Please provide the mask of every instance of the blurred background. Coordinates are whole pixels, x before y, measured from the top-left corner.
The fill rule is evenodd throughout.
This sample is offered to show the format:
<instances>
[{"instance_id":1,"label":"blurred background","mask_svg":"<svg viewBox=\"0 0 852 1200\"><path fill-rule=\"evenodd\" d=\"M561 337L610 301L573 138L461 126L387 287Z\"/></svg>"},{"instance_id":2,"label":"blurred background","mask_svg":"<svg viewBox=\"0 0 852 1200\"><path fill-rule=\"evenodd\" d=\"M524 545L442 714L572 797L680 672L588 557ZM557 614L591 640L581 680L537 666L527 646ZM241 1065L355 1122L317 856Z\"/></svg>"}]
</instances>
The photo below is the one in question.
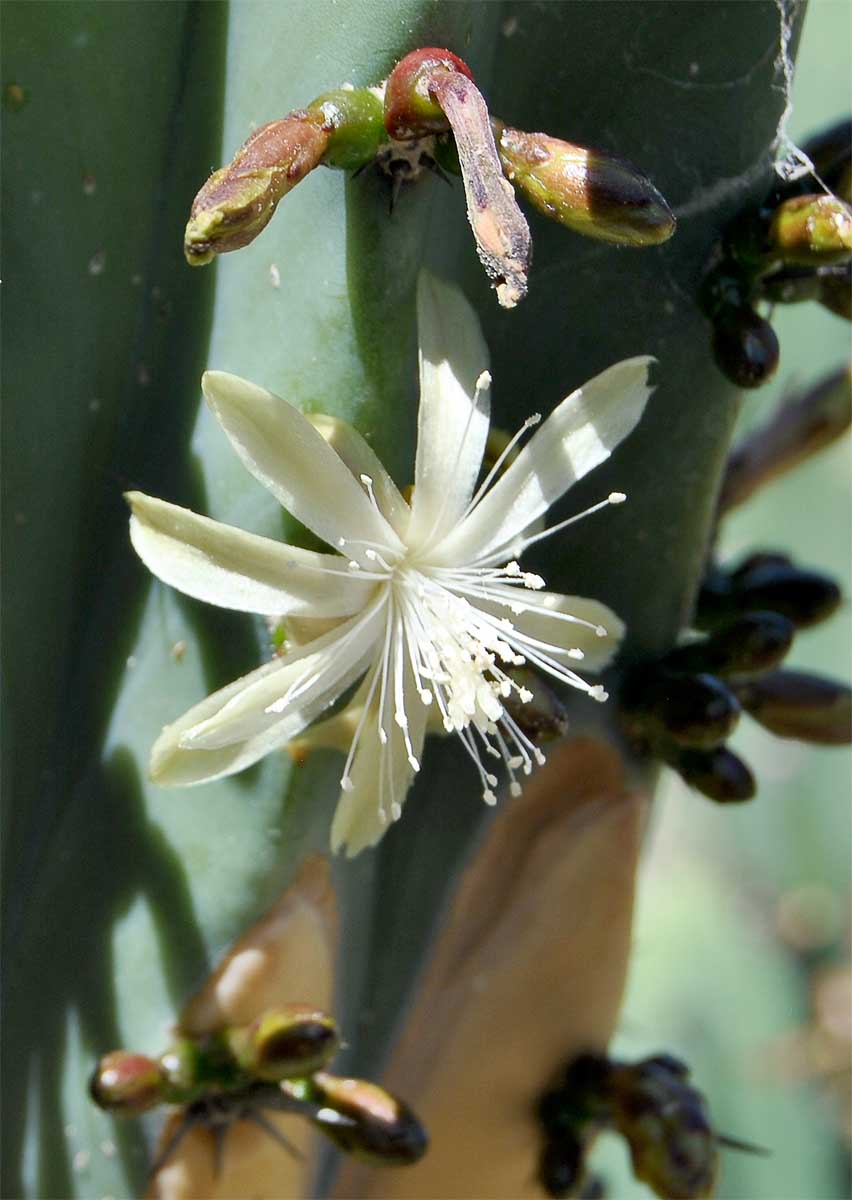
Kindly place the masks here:
<instances>
[{"instance_id":1,"label":"blurred background","mask_svg":"<svg viewBox=\"0 0 852 1200\"><path fill-rule=\"evenodd\" d=\"M850 975L850 853L852 849L852 752L847 748L815 750L798 742L778 740L744 717L733 743L760 778L757 801L735 809L717 809L669 773L663 781L640 889L631 977L614 1054L633 1058L664 1049L683 1056L710 1102L717 1129L768 1148L769 1158L725 1151L719 1196L728 1200L831 1200L850 1197L852 982ZM769 486L726 520L721 541L722 557L736 560L752 549L775 548L840 579L848 597L852 590L852 477L848 437L789 476ZM852 8L842 0L810 0L798 59L790 133L797 142L848 113L852 51ZM815 304L778 309L773 320L783 353L775 384L744 398L740 432L764 423L777 404L849 359L849 325ZM797 638L788 665L848 677L852 651L849 603L830 622ZM603 1138L592 1160L611 1196L626 1200L649 1195L630 1175L621 1144Z\"/></svg>"}]
</instances>

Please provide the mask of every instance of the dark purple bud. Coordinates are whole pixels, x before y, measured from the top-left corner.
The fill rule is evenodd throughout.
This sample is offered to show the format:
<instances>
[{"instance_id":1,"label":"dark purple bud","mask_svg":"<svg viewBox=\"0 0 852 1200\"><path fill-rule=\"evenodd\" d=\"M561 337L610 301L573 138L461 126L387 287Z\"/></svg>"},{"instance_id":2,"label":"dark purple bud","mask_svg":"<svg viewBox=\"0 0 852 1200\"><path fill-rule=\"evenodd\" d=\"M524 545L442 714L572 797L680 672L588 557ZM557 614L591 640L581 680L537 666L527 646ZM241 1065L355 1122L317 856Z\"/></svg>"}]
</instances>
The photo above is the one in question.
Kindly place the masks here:
<instances>
[{"instance_id":1,"label":"dark purple bud","mask_svg":"<svg viewBox=\"0 0 852 1200\"><path fill-rule=\"evenodd\" d=\"M685 783L717 803L724 804L746 802L754 797L756 790L756 783L752 772L738 756L722 745L709 750L695 750L685 749L672 743L661 744L654 748L666 763L680 774Z\"/></svg>"},{"instance_id":2,"label":"dark purple bud","mask_svg":"<svg viewBox=\"0 0 852 1200\"><path fill-rule=\"evenodd\" d=\"M704 640L691 642L672 651L663 660L662 665L668 671L707 672L724 677L758 674L773 669L783 660L792 643L795 627L789 619L777 613L760 611L744 615Z\"/></svg>"},{"instance_id":3,"label":"dark purple bud","mask_svg":"<svg viewBox=\"0 0 852 1200\"><path fill-rule=\"evenodd\" d=\"M847 685L819 676L792 670L783 670L737 685L737 693L744 708L761 724L777 736L826 745L847 745L852 739L852 693Z\"/></svg>"}]
</instances>

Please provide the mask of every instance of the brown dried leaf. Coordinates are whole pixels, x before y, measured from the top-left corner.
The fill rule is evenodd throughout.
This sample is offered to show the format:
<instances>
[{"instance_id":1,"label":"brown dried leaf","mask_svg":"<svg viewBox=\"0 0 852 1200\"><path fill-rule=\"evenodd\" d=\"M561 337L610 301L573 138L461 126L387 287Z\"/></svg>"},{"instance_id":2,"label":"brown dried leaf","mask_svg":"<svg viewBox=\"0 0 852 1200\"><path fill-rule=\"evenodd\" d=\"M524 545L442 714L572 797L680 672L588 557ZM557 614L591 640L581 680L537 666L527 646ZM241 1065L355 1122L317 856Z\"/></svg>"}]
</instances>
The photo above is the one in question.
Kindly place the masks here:
<instances>
[{"instance_id":1,"label":"brown dried leaf","mask_svg":"<svg viewBox=\"0 0 852 1200\"><path fill-rule=\"evenodd\" d=\"M605 1047L615 1026L627 969L636 864L640 847L644 807L640 797L626 791L619 757L602 743L583 737L561 744L519 798L501 810L463 877L412 1013L391 1061L385 1084L405 1096L429 1129L431 1148L422 1162L406 1169L375 1171L347 1163L335 1193L339 1197L508 1198L541 1197L535 1174L541 1139L534 1117L535 1100L559 1065L582 1049Z\"/></svg>"}]
</instances>

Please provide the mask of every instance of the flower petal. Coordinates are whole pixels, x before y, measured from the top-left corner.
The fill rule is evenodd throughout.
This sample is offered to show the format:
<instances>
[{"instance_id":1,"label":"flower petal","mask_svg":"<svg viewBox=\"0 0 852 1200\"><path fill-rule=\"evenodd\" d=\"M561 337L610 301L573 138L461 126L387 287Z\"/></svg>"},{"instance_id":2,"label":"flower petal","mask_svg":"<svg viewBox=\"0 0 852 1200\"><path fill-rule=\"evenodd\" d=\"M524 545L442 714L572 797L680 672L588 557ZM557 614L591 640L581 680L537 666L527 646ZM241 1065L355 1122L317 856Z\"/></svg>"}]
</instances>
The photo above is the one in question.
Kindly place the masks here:
<instances>
[{"instance_id":1,"label":"flower petal","mask_svg":"<svg viewBox=\"0 0 852 1200\"><path fill-rule=\"evenodd\" d=\"M338 455L344 464L360 483L362 474L368 476L371 481L372 489L381 512L401 538L405 536L410 518L410 509L393 480L368 443L354 427L344 420L323 414L308 414L306 418Z\"/></svg>"},{"instance_id":2,"label":"flower petal","mask_svg":"<svg viewBox=\"0 0 852 1200\"><path fill-rule=\"evenodd\" d=\"M229 609L272 616L295 615L315 617L342 617L362 609L375 585L347 570L344 557L315 553L246 532L199 515L181 507L135 492L125 494L133 512L130 523L131 541L140 558L155 576L189 596Z\"/></svg>"},{"instance_id":3,"label":"flower petal","mask_svg":"<svg viewBox=\"0 0 852 1200\"><path fill-rule=\"evenodd\" d=\"M469 563L498 551L543 514L570 486L608 458L614 448L632 431L640 418L652 389L647 382L648 368L655 359L643 355L613 365L564 399L537 431L525 448L459 527L440 543L433 557L442 563Z\"/></svg>"},{"instance_id":4,"label":"flower petal","mask_svg":"<svg viewBox=\"0 0 852 1200\"><path fill-rule=\"evenodd\" d=\"M575 665L580 674L601 672L610 664L619 649L625 629L624 623L607 605L592 599L546 591L531 592L505 588L509 604L523 604L526 611L518 613L498 603L475 600L477 606L501 618L508 618L518 633L563 651L580 650L584 656ZM578 619L571 622L547 613L565 614ZM598 634L597 629L606 630L605 635Z\"/></svg>"},{"instance_id":5,"label":"flower petal","mask_svg":"<svg viewBox=\"0 0 852 1200\"><path fill-rule=\"evenodd\" d=\"M282 668L279 673L261 677L232 697L215 713L187 730L181 738L181 746L190 749L214 749L253 737L286 719L292 722L291 738L299 732L365 671L376 652L376 641L385 627L384 601L380 601L361 614L339 625L315 640L293 650L281 659Z\"/></svg>"},{"instance_id":6,"label":"flower petal","mask_svg":"<svg viewBox=\"0 0 852 1200\"><path fill-rule=\"evenodd\" d=\"M164 786L187 786L205 782L240 771L293 738L363 672L375 650L368 638L373 629L359 625L357 617L308 645L280 659L274 659L212 694L164 729L151 751L150 776L155 782ZM326 666L324 678L281 711L270 713L265 710L298 682L308 667ZM353 628L359 636L350 639L338 655L334 643Z\"/></svg>"},{"instance_id":7,"label":"flower petal","mask_svg":"<svg viewBox=\"0 0 852 1200\"><path fill-rule=\"evenodd\" d=\"M216 750L188 750L181 746L181 738L190 729L216 713L230 699L269 673L280 671L283 660L275 659L213 693L188 711L171 725L166 726L152 749L149 771L151 779L159 785L167 787L190 786L211 781L237 772L251 765L266 754L288 740L287 734L278 740L275 730L267 730L263 735Z\"/></svg>"},{"instance_id":8,"label":"flower petal","mask_svg":"<svg viewBox=\"0 0 852 1200\"><path fill-rule=\"evenodd\" d=\"M490 409L486 386L477 391L477 382L488 367L488 353L476 315L458 289L439 280L427 272L421 270L417 289L420 374L420 397L414 495L407 544L419 550L432 540L438 528L452 528L459 520L471 498L482 460L488 431Z\"/></svg>"},{"instance_id":9,"label":"flower petal","mask_svg":"<svg viewBox=\"0 0 852 1200\"><path fill-rule=\"evenodd\" d=\"M393 704L384 723L388 741L382 745L379 734L379 704L377 696L371 705L350 770L351 790L341 790L331 829L331 848L336 853L345 846L348 858L354 857L362 850L377 843L401 811L415 772L410 760L403 730L393 718ZM420 758L425 737L426 718L430 710L419 698L412 673L406 659L403 665L405 708L408 724L407 730L411 751L416 759ZM389 673L393 675L396 657L392 652ZM364 691L361 702L367 698Z\"/></svg>"},{"instance_id":10,"label":"flower petal","mask_svg":"<svg viewBox=\"0 0 852 1200\"><path fill-rule=\"evenodd\" d=\"M291 514L336 549L340 539L374 541L398 552L403 547L390 525L370 502L362 485L356 481L330 446L297 408L266 390L228 373L207 371L201 382L206 399L245 466ZM350 552L352 557L364 561L363 548L357 547Z\"/></svg>"}]
</instances>

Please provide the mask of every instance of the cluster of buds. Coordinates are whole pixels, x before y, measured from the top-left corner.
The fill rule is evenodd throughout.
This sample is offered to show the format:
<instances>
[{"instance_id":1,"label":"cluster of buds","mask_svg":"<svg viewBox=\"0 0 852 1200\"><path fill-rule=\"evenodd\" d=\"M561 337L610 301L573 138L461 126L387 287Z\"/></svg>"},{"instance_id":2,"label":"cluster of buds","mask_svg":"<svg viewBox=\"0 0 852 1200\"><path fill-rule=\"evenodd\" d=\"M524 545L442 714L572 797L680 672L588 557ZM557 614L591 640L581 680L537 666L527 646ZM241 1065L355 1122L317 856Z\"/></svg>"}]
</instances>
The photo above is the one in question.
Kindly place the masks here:
<instances>
[{"instance_id":1,"label":"cluster of buds","mask_svg":"<svg viewBox=\"0 0 852 1200\"><path fill-rule=\"evenodd\" d=\"M852 125L845 121L814 139L804 148L814 166L814 175L825 190L815 193L808 179L778 185L759 208L739 215L726 231L715 261L702 287L702 306L713 327L713 353L718 366L740 388L758 387L772 376L779 362L779 343L770 321L760 314L758 306L814 300L848 321L852 316Z\"/></svg>"},{"instance_id":2,"label":"cluster of buds","mask_svg":"<svg viewBox=\"0 0 852 1200\"><path fill-rule=\"evenodd\" d=\"M694 620L697 637L667 653L662 659L636 669L626 683L622 699L623 718L627 734L636 743L674 768L689 785L720 804L748 800L755 792L755 779L746 764L725 745L743 710L776 736L825 745L839 745L852 741L852 694L847 686L830 679L781 666L796 632L824 621L836 611L843 598L837 582L821 573L797 566L786 554L758 551L730 568L710 563L699 590ZM720 517L752 495L762 484L783 474L840 436L852 421L852 380L847 370L826 378L808 393L783 405L768 424L751 435L731 455L720 495Z\"/></svg>"},{"instance_id":3,"label":"cluster of buds","mask_svg":"<svg viewBox=\"0 0 852 1200\"><path fill-rule=\"evenodd\" d=\"M481 260L503 307L513 307L526 293L531 257L531 234L515 198L519 192L541 213L584 235L621 245L644 246L662 243L674 233L675 220L663 197L643 174L624 160L540 133L525 133L491 116L466 63L446 49L424 48L405 55L382 84L369 88L341 87L255 131L238 151L230 164L213 173L195 198L185 233L185 255L190 265L204 265L216 255L246 246L265 228L281 198L319 164L355 172L373 164L391 178L395 194L401 183L418 179L426 168L462 175L469 220Z\"/></svg>"},{"instance_id":4,"label":"cluster of buds","mask_svg":"<svg viewBox=\"0 0 852 1200\"><path fill-rule=\"evenodd\" d=\"M406 1165L417 1161L427 1149L427 1136L417 1117L397 1097L366 1081L335 1076L323 1070L340 1046L338 1030L329 1015L302 1005L290 1005L264 1013L249 1025L228 1027L203 1037L179 1033L168 1050L157 1058L122 1050L107 1053L98 1061L90 1081L90 1096L99 1107L115 1115L137 1116L163 1104L180 1106L184 1113L175 1133L152 1168L155 1173L170 1158L185 1135L196 1125L212 1130L219 1148L229 1128L237 1121L251 1121L291 1150L279 1129L267 1120L265 1112L290 1113L302 1116L348 1154L377 1165Z\"/></svg>"},{"instance_id":5,"label":"cluster of buds","mask_svg":"<svg viewBox=\"0 0 852 1200\"><path fill-rule=\"evenodd\" d=\"M683 1062L665 1053L631 1064L588 1053L573 1060L538 1102L538 1119L546 1140L539 1163L539 1182L550 1197L578 1197L587 1194L585 1161L590 1144L601 1131L614 1131L626 1140L634 1174L663 1200L693 1200L712 1195L718 1172L720 1144L749 1151L756 1148L714 1132L704 1096L689 1081L689 1069Z\"/></svg>"}]
</instances>

